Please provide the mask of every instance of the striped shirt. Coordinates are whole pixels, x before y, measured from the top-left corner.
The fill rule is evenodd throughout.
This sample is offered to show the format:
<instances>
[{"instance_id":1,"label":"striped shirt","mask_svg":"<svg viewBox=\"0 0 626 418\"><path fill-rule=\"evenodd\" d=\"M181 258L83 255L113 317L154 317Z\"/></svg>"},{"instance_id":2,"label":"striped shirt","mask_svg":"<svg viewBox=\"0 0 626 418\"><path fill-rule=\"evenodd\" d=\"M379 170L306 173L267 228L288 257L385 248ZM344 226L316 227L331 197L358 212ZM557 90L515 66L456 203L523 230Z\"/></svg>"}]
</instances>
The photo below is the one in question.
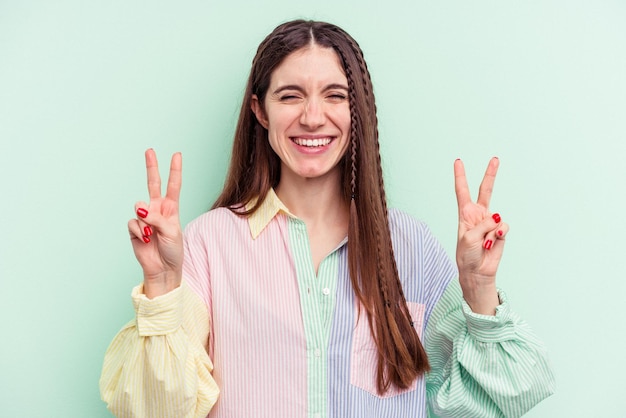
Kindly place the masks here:
<instances>
[{"instance_id":1,"label":"striped shirt","mask_svg":"<svg viewBox=\"0 0 626 418\"><path fill-rule=\"evenodd\" d=\"M393 388L383 395L376 393L377 355L365 314L360 315L348 275L346 238L314 270L305 223L289 213L272 190L257 212L247 219L221 207L204 214L189 224L185 231L184 283L180 288L150 301L142 294L140 285L132 291L137 317L118 334L107 351L100 384L102 397L119 417L236 417L335 418L426 417L430 415L446 417L518 417L554 391L554 380L543 346L524 322L511 311L505 293L499 292L501 303L494 317L473 314L462 298L455 267L426 226L400 211L390 210L389 222L399 275L415 327L427 350L432 371L404 391Z\"/></svg>"}]
</instances>

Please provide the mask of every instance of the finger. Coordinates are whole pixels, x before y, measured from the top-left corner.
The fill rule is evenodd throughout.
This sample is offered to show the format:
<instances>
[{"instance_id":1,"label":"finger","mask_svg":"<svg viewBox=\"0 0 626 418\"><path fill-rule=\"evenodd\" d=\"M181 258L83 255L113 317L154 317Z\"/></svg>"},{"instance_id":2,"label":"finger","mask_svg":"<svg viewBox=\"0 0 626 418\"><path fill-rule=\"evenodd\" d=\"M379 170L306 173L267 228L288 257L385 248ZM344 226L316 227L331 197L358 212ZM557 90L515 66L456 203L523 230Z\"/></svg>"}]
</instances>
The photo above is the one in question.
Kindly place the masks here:
<instances>
[{"instance_id":1,"label":"finger","mask_svg":"<svg viewBox=\"0 0 626 418\"><path fill-rule=\"evenodd\" d=\"M458 205L459 209L469 203L471 203L471 198L467 181L464 167L463 163L460 159L456 159L454 163L455 189L457 200Z\"/></svg>"},{"instance_id":2,"label":"finger","mask_svg":"<svg viewBox=\"0 0 626 418\"><path fill-rule=\"evenodd\" d=\"M152 219L148 210L146 209L147 205L143 202L138 202L135 206L135 211L138 218L134 219L136 226L134 226L132 231L137 238L142 239L145 243L150 242L150 236L154 235L154 230L150 224L146 222ZM129 225L129 231L130 229L130 223Z\"/></svg>"},{"instance_id":3,"label":"finger","mask_svg":"<svg viewBox=\"0 0 626 418\"><path fill-rule=\"evenodd\" d=\"M167 188L166 197L172 200L177 201L179 200L180 192L182 181L182 155L179 151L172 156L170 165L170 169Z\"/></svg>"},{"instance_id":4,"label":"finger","mask_svg":"<svg viewBox=\"0 0 626 418\"><path fill-rule=\"evenodd\" d=\"M145 156L147 176L147 182L150 199L153 199L161 197L161 181L158 168L158 164L156 154L154 150L151 148L145 152Z\"/></svg>"},{"instance_id":5,"label":"finger","mask_svg":"<svg viewBox=\"0 0 626 418\"><path fill-rule=\"evenodd\" d=\"M172 234L172 227L169 225L167 220L159 211L143 202L137 202L135 205L135 213L137 217L136 219L139 223L141 231L148 224L153 234L159 233ZM147 233L143 235L149 236Z\"/></svg>"},{"instance_id":6,"label":"finger","mask_svg":"<svg viewBox=\"0 0 626 418\"><path fill-rule=\"evenodd\" d=\"M146 221L144 222L149 222L151 221L147 220L149 217L152 218L149 209L149 205L148 205L144 202L140 201L135 203L135 213L137 217L137 219L141 219Z\"/></svg>"},{"instance_id":7,"label":"finger","mask_svg":"<svg viewBox=\"0 0 626 418\"><path fill-rule=\"evenodd\" d=\"M501 252L506 241L506 236L510 227L505 223L501 223L494 232L489 232L485 238L483 245L485 249L497 252ZM491 243L488 242L491 241Z\"/></svg>"},{"instance_id":8,"label":"finger","mask_svg":"<svg viewBox=\"0 0 626 418\"><path fill-rule=\"evenodd\" d=\"M509 226L507 223L501 222L499 214L494 214L492 217L496 223L496 228L488 232L485 236L483 243L483 247L487 250L491 249L497 245L503 245L507 234L509 230Z\"/></svg>"},{"instance_id":9,"label":"finger","mask_svg":"<svg viewBox=\"0 0 626 418\"><path fill-rule=\"evenodd\" d=\"M487 217L477 224L471 229L467 231L466 236L470 241L477 242L483 242L483 246L485 246L486 241L490 239L493 245L498 230L502 224L501 218L499 214L494 214L491 216Z\"/></svg>"},{"instance_id":10,"label":"finger","mask_svg":"<svg viewBox=\"0 0 626 418\"><path fill-rule=\"evenodd\" d=\"M146 225L142 226L142 222L136 219L131 219L128 223L128 228L131 240L135 240L141 241L148 244L151 240L150 236L152 235L152 230L150 226Z\"/></svg>"},{"instance_id":11,"label":"finger","mask_svg":"<svg viewBox=\"0 0 626 418\"><path fill-rule=\"evenodd\" d=\"M509 231L509 225L506 223L502 222L498 227L495 234L496 239L505 241L506 237L506 236Z\"/></svg>"},{"instance_id":12,"label":"finger","mask_svg":"<svg viewBox=\"0 0 626 418\"><path fill-rule=\"evenodd\" d=\"M499 160L497 157L493 157L490 161L487 168L479 189L479 193L477 203L483 207L488 209L494 185L497 172L499 165Z\"/></svg>"}]
</instances>

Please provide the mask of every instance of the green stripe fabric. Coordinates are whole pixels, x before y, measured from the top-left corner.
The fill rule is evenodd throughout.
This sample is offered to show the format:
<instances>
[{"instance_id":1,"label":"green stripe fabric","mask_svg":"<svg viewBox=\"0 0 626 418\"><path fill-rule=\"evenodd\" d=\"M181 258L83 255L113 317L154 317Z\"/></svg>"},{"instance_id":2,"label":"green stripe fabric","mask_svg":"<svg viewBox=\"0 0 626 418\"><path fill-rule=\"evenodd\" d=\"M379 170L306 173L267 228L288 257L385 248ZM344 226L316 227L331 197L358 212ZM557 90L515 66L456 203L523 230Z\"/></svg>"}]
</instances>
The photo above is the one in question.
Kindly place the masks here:
<instances>
[{"instance_id":1,"label":"green stripe fabric","mask_svg":"<svg viewBox=\"0 0 626 418\"><path fill-rule=\"evenodd\" d=\"M300 293L303 321L307 345L308 416L312 418L327 418L328 404L327 395L328 391L327 384L328 359L327 350L335 302L338 270L338 253L336 249L327 256L320 264L316 275L311 257L311 253L306 226L304 222L296 218L288 217L289 236Z\"/></svg>"}]
</instances>

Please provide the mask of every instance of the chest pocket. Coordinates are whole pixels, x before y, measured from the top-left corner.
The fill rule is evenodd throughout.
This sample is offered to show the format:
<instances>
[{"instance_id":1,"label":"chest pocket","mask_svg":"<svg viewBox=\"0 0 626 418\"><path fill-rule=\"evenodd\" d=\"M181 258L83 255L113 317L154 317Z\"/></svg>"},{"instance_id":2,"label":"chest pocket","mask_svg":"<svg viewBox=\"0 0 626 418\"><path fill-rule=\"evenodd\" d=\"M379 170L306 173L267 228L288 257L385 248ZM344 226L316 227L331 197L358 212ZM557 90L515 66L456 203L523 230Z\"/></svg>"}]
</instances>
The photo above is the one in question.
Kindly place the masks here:
<instances>
[{"instance_id":1,"label":"chest pocket","mask_svg":"<svg viewBox=\"0 0 626 418\"><path fill-rule=\"evenodd\" d=\"M368 320L362 309L360 317L355 312L355 322L358 317L353 336L351 355L351 360L350 381L352 385L364 390L375 396L382 398L387 398L395 396L415 390L417 384L416 380L408 389L399 389L392 386L385 394L381 395L377 392L376 374L377 366L377 353L376 346L371 335ZM419 337L422 339L424 321L425 305L413 302L406 302Z\"/></svg>"}]
</instances>

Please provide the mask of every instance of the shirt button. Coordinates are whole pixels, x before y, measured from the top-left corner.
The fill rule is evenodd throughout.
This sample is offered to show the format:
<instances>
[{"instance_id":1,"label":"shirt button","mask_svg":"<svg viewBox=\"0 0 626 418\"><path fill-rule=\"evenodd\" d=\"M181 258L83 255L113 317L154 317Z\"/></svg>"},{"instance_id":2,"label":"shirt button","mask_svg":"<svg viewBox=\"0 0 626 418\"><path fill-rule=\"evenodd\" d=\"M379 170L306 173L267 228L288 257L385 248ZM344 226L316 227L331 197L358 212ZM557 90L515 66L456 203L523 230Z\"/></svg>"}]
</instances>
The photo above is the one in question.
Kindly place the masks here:
<instances>
[{"instance_id":1,"label":"shirt button","mask_svg":"<svg viewBox=\"0 0 626 418\"><path fill-rule=\"evenodd\" d=\"M328 288L324 288L322 291L323 294L327 296L330 294L330 289Z\"/></svg>"},{"instance_id":2,"label":"shirt button","mask_svg":"<svg viewBox=\"0 0 626 418\"><path fill-rule=\"evenodd\" d=\"M318 358L321 356L321 350L319 349L315 349L314 353L315 357L319 357Z\"/></svg>"}]
</instances>

